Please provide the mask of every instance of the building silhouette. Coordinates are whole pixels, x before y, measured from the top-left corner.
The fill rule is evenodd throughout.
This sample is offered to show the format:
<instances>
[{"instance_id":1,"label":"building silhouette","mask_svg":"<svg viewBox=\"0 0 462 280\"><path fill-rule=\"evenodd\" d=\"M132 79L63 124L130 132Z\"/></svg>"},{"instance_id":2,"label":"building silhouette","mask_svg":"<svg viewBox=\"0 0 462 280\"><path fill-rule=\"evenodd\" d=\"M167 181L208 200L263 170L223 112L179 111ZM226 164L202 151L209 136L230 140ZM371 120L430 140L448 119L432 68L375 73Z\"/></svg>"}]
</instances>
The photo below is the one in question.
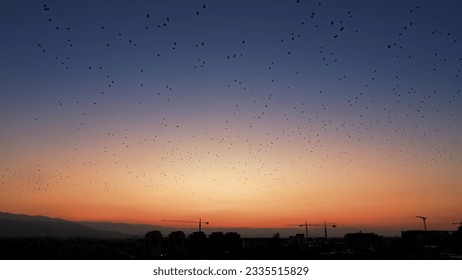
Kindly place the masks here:
<instances>
[{"instance_id":1,"label":"building silhouette","mask_svg":"<svg viewBox=\"0 0 462 280\"><path fill-rule=\"evenodd\" d=\"M305 235L303 234L297 234L294 236L290 236L289 239L289 245L293 247L301 247L305 242Z\"/></svg>"},{"instance_id":2,"label":"building silhouette","mask_svg":"<svg viewBox=\"0 0 462 280\"><path fill-rule=\"evenodd\" d=\"M451 248L453 248L453 253L460 254L462 254L462 225L461 225L456 232L453 233L451 240Z\"/></svg>"},{"instance_id":3,"label":"building silhouette","mask_svg":"<svg viewBox=\"0 0 462 280\"><path fill-rule=\"evenodd\" d=\"M225 252L231 255L235 255L240 254L240 253L242 249L242 242L240 234L239 234L235 232L227 232L225 235Z\"/></svg>"},{"instance_id":4,"label":"building silhouette","mask_svg":"<svg viewBox=\"0 0 462 280\"><path fill-rule=\"evenodd\" d=\"M183 231L174 231L169 234L168 241L168 254L171 256L181 256L185 254L186 252L186 237Z\"/></svg>"},{"instance_id":5,"label":"building silhouette","mask_svg":"<svg viewBox=\"0 0 462 280\"><path fill-rule=\"evenodd\" d=\"M189 235L189 254L194 255L204 255L206 251L207 239L206 235L203 231L199 231L197 232L193 232L193 233Z\"/></svg>"},{"instance_id":6,"label":"building silhouette","mask_svg":"<svg viewBox=\"0 0 462 280\"><path fill-rule=\"evenodd\" d=\"M213 232L209 234L208 245L209 251L213 254L222 254L225 250L226 241L225 238L225 234L222 232Z\"/></svg>"},{"instance_id":7,"label":"building silhouette","mask_svg":"<svg viewBox=\"0 0 462 280\"><path fill-rule=\"evenodd\" d=\"M306 239L303 233L288 237L282 237L278 234L268 237L242 237L236 232L214 232L208 235L202 232L195 232L187 236L181 231L175 231L164 237L160 231L151 231L142 236L135 236L120 238L79 238L25 237L0 237L0 259L96 259L245 259L316 259L320 260L333 259L377 260L392 259L462 259L462 226L456 231L434 231L414 230L402 231L402 237L385 237L372 233L355 232L346 234L342 237L334 238L312 238Z\"/></svg>"},{"instance_id":8,"label":"building silhouette","mask_svg":"<svg viewBox=\"0 0 462 280\"><path fill-rule=\"evenodd\" d=\"M147 257L160 257L162 253L162 233L159 231L151 231L145 234L145 253Z\"/></svg>"},{"instance_id":9,"label":"building silhouette","mask_svg":"<svg viewBox=\"0 0 462 280\"><path fill-rule=\"evenodd\" d=\"M416 230L410 230L408 231L402 231L402 238L404 243L409 246L418 246L416 247L428 246L443 247L448 246L450 239L451 235L449 231L438 231L434 230L430 231Z\"/></svg>"},{"instance_id":10,"label":"building silhouette","mask_svg":"<svg viewBox=\"0 0 462 280\"><path fill-rule=\"evenodd\" d=\"M374 233L365 233L360 232L356 233L349 233L345 234L344 239L344 244L345 248L348 252L359 253L371 253L375 252L380 249L381 244L381 240L380 236Z\"/></svg>"},{"instance_id":11,"label":"building silhouette","mask_svg":"<svg viewBox=\"0 0 462 280\"><path fill-rule=\"evenodd\" d=\"M412 259L437 259L442 258L442 255L446 254L451 252L451 237L452 233L448 231L439 231L433 230L429 231L417 230L411 230L407 231L402 231L402 238L403 244L406 250Z\"/></svg>"}]
</instances>

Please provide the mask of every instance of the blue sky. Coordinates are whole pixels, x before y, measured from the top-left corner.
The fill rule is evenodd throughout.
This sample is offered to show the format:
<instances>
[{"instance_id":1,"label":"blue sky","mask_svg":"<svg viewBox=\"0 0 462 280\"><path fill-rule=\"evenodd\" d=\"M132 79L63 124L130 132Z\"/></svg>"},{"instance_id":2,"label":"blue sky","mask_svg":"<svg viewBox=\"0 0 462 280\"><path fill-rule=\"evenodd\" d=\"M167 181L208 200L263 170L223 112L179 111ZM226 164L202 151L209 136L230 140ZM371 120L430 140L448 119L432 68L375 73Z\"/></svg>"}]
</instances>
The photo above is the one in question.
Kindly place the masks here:
<instances>
[{"instance_id":1,"label":"blue sky","mask_svg":"<svg viewBox=\"0 0 462 280\"><path fill-rule=\"evenodd\" d=\"M140 198L168 201L180 209L175 215L183 217L195 213L212 217L249 216L247 210L256 213L245 225L274 227L279 225L268 217L299 219L335 219L339 223L359 223L359 219L344 217L342 208L354 207L361 214L372 205L383 205L371 212L384 217L384 223L392 227L405 223L406 218L425 211L443 226L457 217L453 213L461 210L453 198L460 198L460 177L457 172L462 165L461 76L462 63L460 17L462 6L458 1L302 1L3 1L1 5L0 100L2 201L7 211L101 220L130 220L113 209L124 207L145 217L156 214L166 218L169 208L161 205L149 211L149 202L138 203ZM70 213L56 205L65 201L89 209L106 208L99 216L84 212ZM279 202L280 195L300 199L291 210L289 197ZM274 204L284 208L277 215L267 206ZM195 203L215 200L200 211ZM318 195L331 197L329 203L313 199ZM301 198L307 195L312 207L305 206ZM219 226L241 226L231 220ZM422 197L416 200L408 194L420 192ZM375 220L371 217L363 217L364 224ZM391 226L389 216L398 221Z\"/></svg>"}]
</instances>

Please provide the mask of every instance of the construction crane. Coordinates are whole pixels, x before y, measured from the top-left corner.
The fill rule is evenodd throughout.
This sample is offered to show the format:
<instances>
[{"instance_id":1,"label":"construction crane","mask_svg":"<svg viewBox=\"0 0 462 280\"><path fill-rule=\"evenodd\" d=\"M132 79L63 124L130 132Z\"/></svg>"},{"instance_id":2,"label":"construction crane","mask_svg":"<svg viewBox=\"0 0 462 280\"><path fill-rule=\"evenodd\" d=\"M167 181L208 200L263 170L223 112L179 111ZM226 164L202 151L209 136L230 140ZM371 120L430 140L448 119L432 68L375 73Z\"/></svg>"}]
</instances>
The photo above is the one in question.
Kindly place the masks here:
<instances>
[{"instance_id":1,"label":"construction crane","mask_svg":"<svg viewBox=\"0 0 462 280\"><path fill-rule=\"evenodd\" d=\"M337 227L337 225L333 223L326 223L326 221L324 221L324 228L325 238L327 241L327 226L332 226L333 228Z\"/></svg>"},{"instance_id":2,"label":"construction crane","mask_svg":"<svg viewBox=\"0 0 462 280\"><path fill-rule=\"evenodd\" d=\"M332 226L334 228L338 226L334 223L326 223L326 221L322 222L324 223L316 223L308 224L306 221L304 224L300 224L297 226L301 227L305 227L306 237L308 237L308 227L311 226L315 227L320 226L324 226L324 236L326 240L327 238L327 228L328 226ZM293 226L295 225L290 225Z\"/></svg>"},{"instance_id":3,"label":"construction crane","mask_svg":"<svg viewBox=\"0 0 462 280\"><path fill-rule=\"evenodd\" d=\"M202 223L207 224L208 226L209 222L202 221L200 217L198 221L182 220L163 220L161 221L166 222L183 223L187 223L198 224L198 226L199 232L202 232Z\"/></svg>"},{"instance_id":4,"label":"construction crane","mask_svg":"<svg viewBox=\"0 0 462 280\"><path fill-rule=\"evenodd\" d=\"M305 227L305 237L308 238L308 226L310 226L313 224L308 224L305 220L305 223L303 224L290 224L286 226L292 226Z\"/></svg>"},{"instance_id":5,"label":"construction crane","mask_svg":"<svg viewBox=\"0 0 462 280\"><path fill-rule=\"evenodd\" d=\"M424 227L424 230L427 231L426 224L426 219L428 218L421 216L416 216L416 218L418 218L422 219Z\"/></svg>"},{"instance_id":6,"label":"construction crane","mask_svg":"<svg viewBox=\"0 0 462 280\"><path fill-rule=\"evenodd\" d=\"M304 225L306 233L306 238L308 238L308 224L306 220L304 224L300 224L299 227L303 227Z\"/></svg>"}]
</instances>

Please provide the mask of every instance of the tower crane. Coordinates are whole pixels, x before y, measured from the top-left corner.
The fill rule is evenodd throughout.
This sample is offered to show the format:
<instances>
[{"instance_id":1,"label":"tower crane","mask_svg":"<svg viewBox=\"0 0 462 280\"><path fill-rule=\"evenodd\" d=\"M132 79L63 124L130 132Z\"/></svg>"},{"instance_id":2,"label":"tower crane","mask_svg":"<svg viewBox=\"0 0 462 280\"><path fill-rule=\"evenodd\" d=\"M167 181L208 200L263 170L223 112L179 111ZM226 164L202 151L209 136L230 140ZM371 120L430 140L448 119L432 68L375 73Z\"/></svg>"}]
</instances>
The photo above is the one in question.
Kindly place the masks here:
<instances>
[{"instance_id":1,"label":"tower crane","mask_svg":"<svg viewBox=\"0 0 462 280\"><path fill-rule=\"evenodd\" d=\"M326 223L326 221L325 221L323 222L324 226L325 239L327 240L327 226L332 226L334 228L338 226L334 223Z\"/></svg>"},{"instance_id":2,"label":"tower crane","mask_svg":"<svg viewBox=\"0 0 462 280\"><path fill-rule=\"evenodd\" d=\"M308 224L306 220L304 224L300 224L299 227L303 227L304 225L306 233L306 238L308 238Z\"/></svg>"},{"instance_id":3,"label":"tower crane","mask_svg":"<svg viewBox=\"0 0 462 280\"><path fill-rule=\"evenodd\" d=\"M304 224L290 224L287 226L294 226L305 227L305 235L307 239L308 237L308 226L311 226L311 224L308 224L306 220Z\"/></svg>"},{"instance_id":4,"label":"tower crane","mask_svg":"<svg viewBox=\"0 0 462 280\"><path fill-rule=\"evenodd\" d=\"M338 226L334 223L326 223L326 221L325 221L322 223L310 223L310 224L305 221L305 223L304 224L300 224L297 226L301 227L305 227L306 237L308 237L308 227L311 226L315 227L319 226L323 226L324 228L324 236L326 240L327 238L327 227L330 226L334 228Z\"/></svg>"},{"instance_id":5,"label":"tower crane","mask_svg":"<svg viewBox=\"0 0 462 280\"><path fill-rule=\"evenodd\" d=\"M207 224L208 226L209 222L203 221L202 221L200 217L198 221L182 220L163 220L161 221L166 222L183 223L187 223L198 224L199 233L200 232L202 232L202 223Z\"/></svg>"},{"instance_id":6,"label":"tower crane","mask_svg":"<svg viewBox=\"0 0 462 280\"><path fill-rule=\"evenodd\" d=\"M427 231L426 224L426 219L428 218L421 216L416 216L416 218L418 218L422 219L424 227L424 230Z\"/></svg>"}]
</instances>

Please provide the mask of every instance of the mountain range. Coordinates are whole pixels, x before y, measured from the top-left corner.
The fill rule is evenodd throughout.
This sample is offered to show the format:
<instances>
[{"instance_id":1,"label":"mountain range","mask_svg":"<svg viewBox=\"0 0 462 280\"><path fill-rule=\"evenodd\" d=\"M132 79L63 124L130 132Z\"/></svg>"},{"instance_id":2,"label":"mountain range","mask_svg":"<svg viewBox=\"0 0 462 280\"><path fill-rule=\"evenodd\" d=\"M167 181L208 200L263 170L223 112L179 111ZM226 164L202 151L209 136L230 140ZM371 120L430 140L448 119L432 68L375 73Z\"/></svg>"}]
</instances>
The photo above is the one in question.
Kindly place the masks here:
<instances>
[{"instance_id":1,"label":"mountain range","mask_svg":"<svg viewBox=\"0 0 462 280\"><path fill-rule=\"evenodd\" d=\"M197 230L194 226L186 228L165 227L156 225L119 223L109 222L79 221L70 221L62 219L43 216L33 216L29 215L0 212L0 237L57 237L61 238L68 237L118 238L143 237L148 231L159 230L165 237L171 232L181 230L188 234ZM243 237L271 237L274 233L279 233L281 237L286 237L300 233L304 233L305 229L297 227L287 228L237 228L207 227L202 230L208 234L212 232L237 232ZM338 237L350 232L357 232L361 230L357 228L338 227L335 229L329 228L328 233L330 237ZM324 233L322 228L314 228L309 230L310 237L322 237ZM399 236L401 232L394 230L383 230L378 233L387 236Z\"/></svg>"},{"instance_id":2,"label":"mountain range","mask_svg":"<svg viewBox=\"0 0 462 280\"><path fill-rule=\"evenodd\" d=\"M0 212L0 237L69 237L83 237L106 238L121 238L128 237L129 235L115 231L101 230L82 224L61 219L53 218L42 216L33 216Z\"/></svg>"}]
</instances>

